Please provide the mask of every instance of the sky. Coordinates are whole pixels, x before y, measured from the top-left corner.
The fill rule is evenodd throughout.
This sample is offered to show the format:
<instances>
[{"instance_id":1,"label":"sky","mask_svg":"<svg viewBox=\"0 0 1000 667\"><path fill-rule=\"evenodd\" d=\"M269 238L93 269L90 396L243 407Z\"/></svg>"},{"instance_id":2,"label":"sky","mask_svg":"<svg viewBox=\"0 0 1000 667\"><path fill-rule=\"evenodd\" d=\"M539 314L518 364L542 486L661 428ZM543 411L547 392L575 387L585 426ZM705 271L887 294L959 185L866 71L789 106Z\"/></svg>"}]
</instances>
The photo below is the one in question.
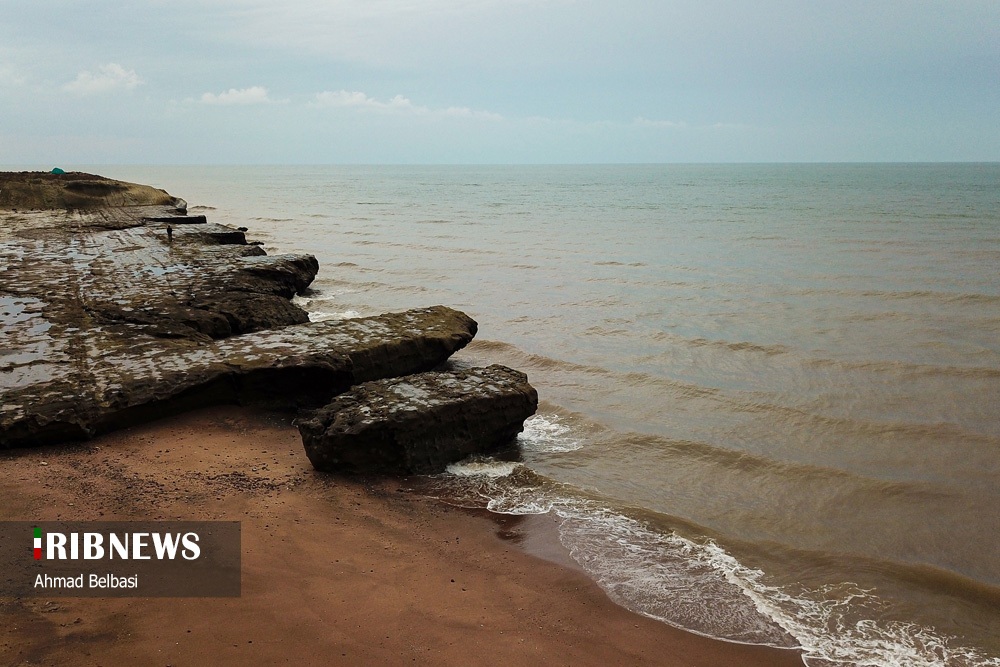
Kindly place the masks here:
<instances>
[{"instance_id":1,"label":"sky","mask_svg":"<svg viewBox=\"0 0 1000 667\"><path fill-rule=\"evenodd\" d=\"M918 161L1000 161L1000 1L991 0L151 0L0 0L0 164L451 164Z\"/></svg>"}]
</instances>

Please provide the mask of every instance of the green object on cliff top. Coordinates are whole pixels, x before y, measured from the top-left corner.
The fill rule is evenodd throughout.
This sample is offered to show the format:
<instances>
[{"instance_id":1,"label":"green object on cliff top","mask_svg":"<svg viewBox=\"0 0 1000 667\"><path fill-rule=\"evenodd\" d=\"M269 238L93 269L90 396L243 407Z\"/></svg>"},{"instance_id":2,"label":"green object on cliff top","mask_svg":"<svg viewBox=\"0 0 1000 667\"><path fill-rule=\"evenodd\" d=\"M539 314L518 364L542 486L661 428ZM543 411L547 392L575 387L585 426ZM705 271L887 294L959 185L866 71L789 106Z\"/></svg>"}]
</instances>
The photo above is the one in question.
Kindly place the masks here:
<instances>
[{"instance_id":1,"label":"green object on cliff top","mask_svg":"<svg viewBox=\"0 0 1000 667\"><path fill-rule=\"evenodd\" d=\"M56 175L60 174L64 174L66 173L63 169L56 167L51 170L51 174L56 174Z\"/></svg>"}]
</instances>

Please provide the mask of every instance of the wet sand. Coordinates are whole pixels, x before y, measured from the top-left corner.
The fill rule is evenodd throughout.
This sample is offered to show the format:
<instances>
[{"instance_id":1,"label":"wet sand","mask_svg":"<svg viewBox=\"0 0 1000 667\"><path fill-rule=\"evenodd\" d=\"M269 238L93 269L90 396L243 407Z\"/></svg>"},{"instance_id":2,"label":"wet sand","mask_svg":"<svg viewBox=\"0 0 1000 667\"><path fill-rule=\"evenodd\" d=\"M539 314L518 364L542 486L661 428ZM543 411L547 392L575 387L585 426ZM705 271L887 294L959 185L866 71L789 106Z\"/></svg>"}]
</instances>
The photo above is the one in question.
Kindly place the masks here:
<instances>
[{"instance_id":1,"label":"wet sand","mask_svg":"<svg viewBox=\"0 0 1000 667\"><path fill-rule=\"evenodd\" d=\"M111 434L84 444L0 454L0 517L4 520L238 520L242 522L242 596L237 599L0 599L0 663L15 665L332 665L533 665L802 666L797 652L724 643L684 632L617 607L569 558L559 545L551 518L493 516L453 508L406 491L406 481L347 479L313 472L288 416L231 408L204 410Z\"/></svg>"}]
</instances>

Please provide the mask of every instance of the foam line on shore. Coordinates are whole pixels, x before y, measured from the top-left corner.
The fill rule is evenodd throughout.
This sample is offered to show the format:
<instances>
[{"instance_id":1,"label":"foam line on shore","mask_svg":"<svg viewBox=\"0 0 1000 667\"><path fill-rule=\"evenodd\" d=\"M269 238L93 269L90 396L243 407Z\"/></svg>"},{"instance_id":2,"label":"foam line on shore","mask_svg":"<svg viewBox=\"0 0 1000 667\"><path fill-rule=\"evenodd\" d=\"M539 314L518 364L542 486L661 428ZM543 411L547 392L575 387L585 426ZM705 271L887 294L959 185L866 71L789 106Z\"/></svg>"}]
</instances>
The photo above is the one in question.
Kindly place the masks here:
<instances>
[{"instance_id":1,"label":"foam line on shore","mask_svg":"<svg viewBox=\"0 0 1000 667\"><path fill-rule=\"evenodd\" d=\"M514 515L555 513L560 519L560 540L574 558L613 600L630 610L694 633L733 642L803 650L805 663L811 667L866 665L892 667L1000 667L1000 662L962 644L959 638L937 634L933 629L910 623L877 620L885 603L872 592L849 583L794 592L768 584L764 571L745 566L713 540L694 541L672 532L657 531L646 523L609 508L606 503L538 475L524 465L480 459L451 466L449 473L437 478L437 490L446 502Z\"/></svg>"}]
</instances>

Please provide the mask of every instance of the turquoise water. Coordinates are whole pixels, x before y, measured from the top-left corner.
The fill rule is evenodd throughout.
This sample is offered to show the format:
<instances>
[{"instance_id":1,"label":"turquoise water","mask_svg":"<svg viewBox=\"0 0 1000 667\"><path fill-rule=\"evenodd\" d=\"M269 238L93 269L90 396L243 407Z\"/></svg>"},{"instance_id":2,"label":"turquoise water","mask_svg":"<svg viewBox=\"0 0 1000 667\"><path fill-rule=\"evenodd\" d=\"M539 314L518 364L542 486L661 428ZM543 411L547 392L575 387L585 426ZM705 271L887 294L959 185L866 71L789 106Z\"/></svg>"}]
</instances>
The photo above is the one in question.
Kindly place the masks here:
<instances>
[{"instance_id":1,"label":"turquoise water","mask_svg":"<svg viewBox=\"0 0 1000 667\"><path fill-rule=\"evenodd\" d=\"M729 640L805 647L810 665L1000 665L1000 176L998 164L894 165L837 164L502 167L94 167L101 174L163 187L215 221L244 226L272 252L311 252L320 259L321 274L302 302L314 319L355 316L440 303L463 309L480 322L478 340L456 358L456 365L503 363L527 371L543 402L522 438L524 464L468 463L431 482L428 492L510 513L553 511L562 517L562 539L585 568L621 604L676 625Z\"/></svg>"}]
</instances>

